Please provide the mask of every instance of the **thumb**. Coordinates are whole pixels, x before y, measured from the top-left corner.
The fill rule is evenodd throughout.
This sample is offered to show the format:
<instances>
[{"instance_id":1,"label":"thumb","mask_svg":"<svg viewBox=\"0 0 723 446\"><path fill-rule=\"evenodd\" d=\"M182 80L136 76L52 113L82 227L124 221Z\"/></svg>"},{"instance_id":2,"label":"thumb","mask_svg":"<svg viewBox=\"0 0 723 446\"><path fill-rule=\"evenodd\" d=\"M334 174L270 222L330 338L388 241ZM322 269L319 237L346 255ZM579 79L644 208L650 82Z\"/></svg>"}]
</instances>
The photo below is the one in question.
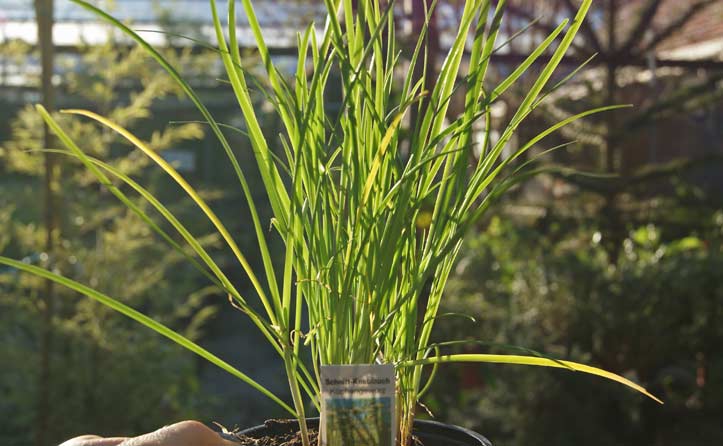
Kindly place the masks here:
<instances>
[{"instance_id":1,"label":"thumb","mask_svg":"<svg viewBox=\"0 0 723 446\"><path fill-rule=\"evenodd\" d=\"M163 428L148 434L126 440L118 444L120 446L238 446L238 444L224 439L215 432L200 422L194 421L184 421ZM115 444L111 443L108 446L115 446ZM98 446L107 446L106 445L102 444Z\"/></svg>"},{"instance_id":2,"label":"thumb","mask_svg":"<svg viewBox=\"0 0 723 446\"><path fill-rule=\"evenodd\" d=\"M86 435L74 438L63 443L58 446L118 446L124 441L128 439L127 437L104 438L94 435Z\"/></svg>"}]
</instances>

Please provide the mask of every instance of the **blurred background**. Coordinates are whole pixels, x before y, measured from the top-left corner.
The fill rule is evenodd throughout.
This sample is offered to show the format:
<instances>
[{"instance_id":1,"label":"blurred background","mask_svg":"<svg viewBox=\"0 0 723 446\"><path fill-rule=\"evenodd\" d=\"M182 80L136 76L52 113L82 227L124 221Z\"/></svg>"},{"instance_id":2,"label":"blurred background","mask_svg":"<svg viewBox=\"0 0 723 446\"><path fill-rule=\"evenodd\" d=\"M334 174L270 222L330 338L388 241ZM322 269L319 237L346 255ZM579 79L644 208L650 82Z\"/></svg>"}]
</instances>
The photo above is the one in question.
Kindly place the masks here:
<instances>
[{"instance_id":1,"label":"blurred background","mask_svg":"<svg viewBox=\"0 0 723 446\"><path fill-rule=\"evenodd\" d=\"M723 442L723 155L723 0L598 0L557 76L559 81L584 64L573 80L552 91L549 99L517 134L521 142L566 117L603 104L633 104L628 108L582 120L542 142L525 159L550 168L511 192L469 235L446 293L443 312L468 314L476 319L444 318L438 323L437 340L485 339L456 346L457 352L508 352L510 344L608 369L641 383L667 403L662 407L623 387L566 371L496 365L469 365L441 368L419 414L476 429L500 445L709 445ZM287 395L284 373L261 335L214 288L73 160L37 150L61 146L45 130L33 104L42 103L51 110L80 106L102 113L141 136L201 189L246 252L254 252L245 203L221 150L191 104L150 57L92 15L65 0L0 0L0 254L55 270L109 294L184 333L279 394ZM77 294L7 268L0 269L0 445L52 445L77 434L132 435L188 418L243 428L283 414L248 387L150 331ZM224 81L222 63L205 42L213 42L210 12L206 0L117 0L94 2L139 31L172 61L199 93L219 121L243 129L245 125ZM197 234L243 288L245 277L180 190L142 156L109 131L67 116L61 122L86 151L111 163L150 189ZM513 70L562 18L571 16L578 0L509 0L500 43L514 36L492 59L491 80L500 79ZM320 33L324 15L323 1L257 0L253 1L276 63L291 76L296 64L296 33L314 20ZM465 2L440 0L430 22L429 61L440 67ZM397 0L394 12L404 60L411 52L431 0ZM507 122L529 86L524 80L496 103L491 128L478 127L480 137ZM263 89L262 70L242 8L236 8L244 63ZM254 97L267 137L279 145L280 123L259 89ZM229 133L238 157L253 166L250 143L242 134ZM265 195L254 170L247 171L260 204ZM449 115L459 114L464 104L462 94L452 99ZM329 107L340 106L340 91L328 91ZM544 156L542 152L563 142L571 145Z\"/></svg>"}]
</instances>

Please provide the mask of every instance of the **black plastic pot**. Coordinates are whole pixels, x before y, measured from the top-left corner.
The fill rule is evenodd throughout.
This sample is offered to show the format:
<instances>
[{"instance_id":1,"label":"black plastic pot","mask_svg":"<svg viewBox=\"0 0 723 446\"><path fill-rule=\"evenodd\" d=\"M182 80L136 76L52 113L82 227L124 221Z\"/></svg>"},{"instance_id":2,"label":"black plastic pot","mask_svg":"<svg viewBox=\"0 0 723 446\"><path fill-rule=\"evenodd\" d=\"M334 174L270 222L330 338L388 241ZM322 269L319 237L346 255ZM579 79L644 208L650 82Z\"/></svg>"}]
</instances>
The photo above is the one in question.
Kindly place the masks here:
<instances>
[{"instance_id":1,"label":"black plastic pot","mask_svg":"<svg viewBox=\"0 0 723 446\"><path fill-rule=\"evenodd\" d=\"M483 436L471 430L457 426L434 421L420 420L414 420L413 433L418 439L422 446L492 446L492 444ZM241 433L249 437L256 438L271 436L290 434L298 430L298 425L296 422L290 423L277 423L271 422L264 425L256 426L242 431ZM318 429L319 423L319 418L311 418L307 420L307 425L311 428Z\"/></svg>"}]
</instances>

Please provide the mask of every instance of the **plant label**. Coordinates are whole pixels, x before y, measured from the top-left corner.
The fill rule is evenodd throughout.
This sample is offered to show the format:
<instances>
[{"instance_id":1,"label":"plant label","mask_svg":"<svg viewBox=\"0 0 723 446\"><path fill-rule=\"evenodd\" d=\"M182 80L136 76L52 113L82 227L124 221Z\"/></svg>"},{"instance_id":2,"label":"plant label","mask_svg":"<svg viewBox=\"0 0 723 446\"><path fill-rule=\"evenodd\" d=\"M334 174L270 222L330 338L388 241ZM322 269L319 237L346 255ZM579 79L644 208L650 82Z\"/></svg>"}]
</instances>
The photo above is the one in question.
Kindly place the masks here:
<instances>
[{"instance_id":1,"label":"plant label","mask_svg":"<svg viewBox=\"0 0 723 446\"><path fill-rule=\"evenodd\" d=\"M393 364L383 365L333 365L321 367L321 411L320 434L322 446L394 446L396 431L395 408L395 373Z\"/></svg>"}]
</instances>

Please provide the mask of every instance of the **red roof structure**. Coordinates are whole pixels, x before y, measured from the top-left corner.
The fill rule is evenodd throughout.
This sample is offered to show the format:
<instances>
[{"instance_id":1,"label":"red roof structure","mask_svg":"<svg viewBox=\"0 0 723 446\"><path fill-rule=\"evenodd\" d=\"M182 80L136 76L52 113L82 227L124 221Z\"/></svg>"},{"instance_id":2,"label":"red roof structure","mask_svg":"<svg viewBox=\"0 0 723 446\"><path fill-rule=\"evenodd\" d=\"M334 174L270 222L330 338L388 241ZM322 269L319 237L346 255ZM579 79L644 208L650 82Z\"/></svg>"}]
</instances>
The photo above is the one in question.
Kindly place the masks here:
<instances>
[{"instance_id":1,"label":"red roof structure","mask_svg":"<svg viewBox=\"0 0 723 446\"><path fill-rule=\"evenodd\" d=\"M651 22L652 31L661 32L669 25L683 18L692 5L702 4L682 27L660 42L657 48L661 51L669 51L691 46L723 41L723 1L714 1L696 2L676 0L663 0ZM642 0L631 0L626 2L620 13L622 22L631 19L640 13L646 2Z\"/></svg>"},{"instance_id":2,"label":"red roof structure","mask_svg":"<svg viewBox=\"0 0 723 446\"><path fill-rule=\"evenodd\" d=\"M617 66L646 66L645 59L652 54L659 60L658 66L680 66L694 69L699 67L723 69L723 0L606 0L595 3L583 27L578 48L600 53L600 58L615 57ZM508 10L522 18L529 20L542 17L539 26L544 28L547 23L553 23L561 16L568 16L578 7L579 0L509 0ZM613 29L614 49L610 51L610 33ZM611 27L610 16L613 22Z\"/></svg>"}]
</instances>

